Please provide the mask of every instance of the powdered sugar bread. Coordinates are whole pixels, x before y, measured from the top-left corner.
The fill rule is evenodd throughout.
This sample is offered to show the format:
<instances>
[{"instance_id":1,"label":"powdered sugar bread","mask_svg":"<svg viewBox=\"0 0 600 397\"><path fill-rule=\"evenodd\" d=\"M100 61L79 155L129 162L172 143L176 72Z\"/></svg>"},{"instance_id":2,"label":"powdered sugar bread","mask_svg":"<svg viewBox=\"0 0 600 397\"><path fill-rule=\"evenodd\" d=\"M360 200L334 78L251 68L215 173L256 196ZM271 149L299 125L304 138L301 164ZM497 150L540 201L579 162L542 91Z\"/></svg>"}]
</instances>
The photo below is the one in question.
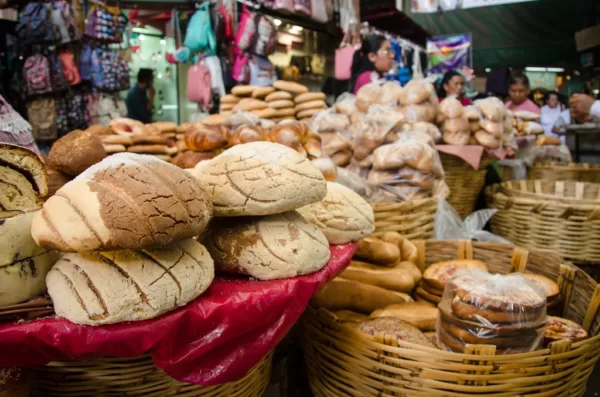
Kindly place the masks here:
<instances>
[{"instance_id":1,"label":"powdered sugar bread","mask_svg":"<svg viewBox=\"0 0 600 397\"><path fill-rule=\"evenodd\" d=\"M548 321L546 325L544 337L546 345L552 342L564 339L570 340L574 342L588 338L588 333L578 324L573 321L566 319L552 316L548 316Z\"/></svg>"},{"instance_id":2,"label":"powdered sugar bread","mask_svg":"<svg viewBox=\"0 0 600 397\"><path fill-rule=\"evenodd\" d=\"M318 228L307 221L295 211L264 217L233 218L214 220L204 239L204 243L214 260L217 271L247 275L263 280L280 279L313 273L324 267L330 258L329 245L326 238Z\"/></svg>"},{"instance_id":3,"label":"powdered sugar bread","mask_svg":"<svg viewBox=\"0 0 600 397\"><path fill-rule=\"evenodd\" d=\"M268 142L252 142L232 147L210 161L197 164L195 174L207 189L213 201L215 216L250 216L267 215L290 211L321 200L327 195L326 182L320 170L309 161L307 157L284 145Z\"/></svg>"},{"instance_id":4,"label":"powdered sugar bread","mask_svg":"<svg viewBox=\"0 0 600 397\"><path fill-rule=\"evenodd\" d=\"M52 298L56 314L78 324L98 325L149 319L186 304L204 292L210 285L214 277L214 268L213 261L205 248L193 239L187 239L170 245L166 247L136 251L124 250L120 251L74 254L65 254L50 271L46 279L49 293Z\"/></svg>"},{"instance_id":5,"label":"powdered sugar bread","mask_svg":"<svg viewBox=\"0 0 600 397\"><path fill-rule=\"evenodd\" d=\"M408 342L431 348L436 348L436 346L415 326L405 321L392 317L382 317L363 322L356 326L356 329L368 335L373 335L380 333L396 337L398 341Z\"/></svg>"},{"instance_id":6,"label":"powdered sugar bread","mask_svg":"<svg viewBox=\"0 0 600 397\"><path fill-rule=\"evenodd\" d=\"M363 198L350 189L340 184L333 182L327 182L327 195L323 200L301 208L298 211L310 222L314 224L321 229L327 238L330 244L344 244L352 241L356 241L366 237L374 231L374 216L372 208Z\"/></svg>"},{"instance_id":7,"label":"powdered sugar bread","mask_svg":"<svg viewBox=\"0 0 600 397\"><path fill-rule=\"evenodd\" d=\"M196 236L202 232L212 217L212 206L209 196L202 186L192 175L173 165L150 156L127 153L119 153L111 156L91 167L56 192L44 205L42 210L33 218L32 233L34 239L40 246L66 252L76 252L96 250L137 249L168 244L174 241Z\"/></svg>"}]
</instances>

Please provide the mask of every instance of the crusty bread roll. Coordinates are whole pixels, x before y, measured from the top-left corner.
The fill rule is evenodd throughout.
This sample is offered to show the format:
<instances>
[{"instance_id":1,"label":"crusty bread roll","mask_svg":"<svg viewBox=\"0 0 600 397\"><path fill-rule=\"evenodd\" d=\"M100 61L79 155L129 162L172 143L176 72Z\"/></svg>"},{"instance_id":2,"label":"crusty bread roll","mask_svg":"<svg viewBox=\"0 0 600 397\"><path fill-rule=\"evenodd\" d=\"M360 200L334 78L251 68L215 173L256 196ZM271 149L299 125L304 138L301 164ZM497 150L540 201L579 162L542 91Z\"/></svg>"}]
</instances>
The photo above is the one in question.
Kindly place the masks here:
<instances>
[{"instance_id":1,"label":"crusty bread roll","mask_svg":"<svg viewBox=\"0 0 600 397\"><path fill-rule=\"evenodd\" d=\"M495 138L500 139L504 131L504 127L503 123L491 121L492 120L482 119L480 122L480 127Z\"/></svg>"},{"instance_id":2,"label":"crusty bread roll","mask_svg":"<svg viewBox=\"0 0 600 397\"><path fill-rule=\"evenodd\" d=\"M95 250L138 249L156 245L164 245L179 240L199 235L207 225L212 215L212 206L209 196L198 181L180 168L152 157L127 153L113 155L93 166L64 186L44 204L43 208L34 218L32 226L32 237L40 246L66 252L77 252Z\"/></svg>"},{"instance_id":3,"label":"crusty bread roll","mask_svg":"<svg viewBox=\"0 0 600 397\"><path fill-rule=\"evenodd\" d=\"M100 124L94 124L86 129L85 132L89 133L91 135L99 137L102 136L107 136L112 134L113 133L111 129L110 128Z\"/></svg>"},{"instance_id":4,"label":"crusty bread roll","mask_svg":"<svg viewBox=\"0 0 600 397\"><path fill-rule=\"evenodd\" d=\"M266 102L270 102L280 100L289 100L293 99L293 95L291 93L284 91L276 91L266 96L265 100Z\"/></svg>"},{"instance_id":5,"label":"crusty bread roll","mask_svg":"<svg viewBox=\"0 0 600 397\"><path fill-rule=\"evenodd\" d=\"M229 146L233 146L252 142L256 142L264 140L263 136L264 134L264 130L261 126L245 125L240 125L234 130L229 130L227 138Z\"/></svg>"},{"instance_id":6,"label":"crusty bread roll","mask_svg":"<svg viewBox=\"0 0 600 397\"><path fill-rule=\"evenodd\" d=\"M463 116L463 107L461 103L457 98L453 97L447 97L440 102L439 108L439 112L444 116L449 119L451 119Z\"/></svg>"},{"instance_id":7,"label":"crusty bread roll","mask_svg":"<svg viewBox=\"0 0 600 397\"><path fill-rule=\"evenodd\" d=\"M296 114L297 119L301 120L302 121L306 121L316 114L320 112L324 109L326 109L325 105L322 107L304 110L301 111Z\"/></svg>"},{"instance_id":8,"label":"crusty bread roll","mask_svg":"<svg viewBox=\"0 0 600 397\"><path fill-rule=\"evenodd\" d=\"M297 96L293 99L296 104L301 104L306 102L317 101L323 101L326 99L326 95L324 93L320 92L310 92L302 94L301 94Z\"/></svg>"},{"instance_id":9,"label":"crusty bread roll","mask_svg":"<svg viewBox=\"0 0 600 397\"><path fill-rule=\"evenodd\" d=\"M413 325L423 331L435 331L439 312L438 308L422 302L415 302L413 303L399 304L391 305L385 308L374 311L370 316L371 318L392 317L405 321Z\"/></svg>"},{"instance_id":10,"label":"crusty bread roll","mask_svg":"<svg viewBox=\"0 0 600 397\"><path fill-rule=\"evenodd\" d=\"M423 104L415 105L407 105L403 107L400 111L402 118L405 122L412 123L421 121L424 122L432 122L435 120L436 112L436 108L432 104L428 102L424 102Z\"/></svg>"},{"instance_id":11,"label":"crusty bread roll","mask_svg":"<svg viewBox=\"0 0 600 397\"><path fill-rule=\"evenodd\" d=\"M358 247L355 256L370 262L391 267L398 261L400 260L400 251L399 247L393 244L385 242L375 237L367 237L359 241Z\"/></svg>"},{"instance_id":12,"label":"crusty bread roll","mask_svg":"<svg viewBox=\"0 0 600 397\"><path fill-rule=\"evenodd\" d=\"M324 235L317 227L306 220L297 212L293 211L259 218L259 217L215 219L204 239L204 243L214 260L217 271L248 275L261 280L267 280L287 278L312 273L321 269L328 263L330 256L329 245Z\"/></svg>"},{"instance_id":13,"label":"crusty bread roll","mask_svg":"<svg viewBox=\"0 0 600 397\"><path fill-rule=\"evenodd\" d=\"M415 285L413 276L405 271L401 268L387 268L359 261L352 261L350 265L338 275L344 279L353 280L387 289L387 290L410 293Z\"/></svg>"},{"instance_id":14,"label":"crusty bread roll","mask_svg":"<svg viewBox=\"0 0 600 397\"><path fill-rule=\"evenodd\" d=\"M106 153L109 154L120 153L125 152L127 151L127 147L121 144L103 144L103 147Z\"/></svg>"},{"instance_id":15,"label":"crusty bread roll","mask_svg":"<svg viewBox=\"0 0 600 397\"><path fill-rule=\"evenodd\" d=\"M69 254L65 254L56 264L48 274L46 279L49 293L53 301L56 314L78 324L99 325L150 319L188 303L204 292L210 285L214 277L214 268L213 261L205 248L193 239L187 239L164 247L137 251L125 250L121 251Z\"/></svg>"},{"instance_id":16,"label":"crusty bread roll","mask_svg":"<svg viewBox=\"0 0 600 397\"><path fill-rule=\"evenodd\" d=\"M128 146L132 144L133 140L131 136L115 135L109 135L107 136L102 136L100 139L103 144L108 144L123 145Z\"/></svg>"},{"instance_id":17,"label":"crusty bread roll","mask_svg":"<svg viewBox=\"0 0 600 397\"><path fill-rule=\"evenodd\" d=\"M46 290L45 277L58 258L58 253L38 247L31 236L31 227L33 218L36 212L30 212L4 219L0 223L0 307L24 302L41 294Z\"/></svg>"},{"instance_id":18,"label":"crusty bread roll","mask_svg":"<svg viewBox=\"0 0 600 397\"><path fill-rule=\"evenodd\" d=\"M228 118L231 115L227 114L214 114L207 117L202 120L202 123L206 125L220 125L224 123Z\"/></svg>"},{"instance_id":19,"label":"crusty bread roll","mask_svg":"<svg viewBox=\"0 0 600 397\"><path fill-rule=\"evenodd\" d=\"M349 310L368 315L374 311L393 304L400 304L413 302L413 299L405 293L390 291L383 288L367 284L352 280L343 279L338 277L333 280L320 289L311 301L313 305L324 308L330 311L343 310Z\"/></svg>"},{"instance_id":20,"label":"crusty bread roll","mask_svg":"<svg viewBox=\"0 0 600 397\"><path fill-rule=\"evenodd\" d=\"M278 113L277 110L269 107L257 110L253 110L252 113L259 117L261 119L270 119L276 117Z\"/></svg>"},{"instance_id":21,"label":"crusty bread roll","mask_svg":"<svg viewBox=\"0 0 600 397\"><path fill-rule=\"evenodd\" d=\"M498 149L501 145L501 140L495 137L491 134L484 130L480 130L475 132L474 136L478 144L484 147L491 149Z\"/></svg>"},{"instance_id":22,"label":"crusty bread roll","mask_svg":"<svg viewBox=\"0 0 600 397\"><path fill-rule=\"evenodd\" d=\"M330 156L332 160L336 165L338 167L346 167L350 162L352 158L352 151L350 150L342 150Z\"/></svg>"},{"instance_id":23,"label":"crusty bread roll","mask_svg":"<svg viewBox=\"0 0 600 397\"><path fill-rule=\"evenodd\" d=\"M209 160L216 156L215 152L202 152L186 151L178 154L171 162L175 165L183 169L192 168L200 162L200 161Z\"/></svg>"},{"instance_id":24,"label":"crusty bread roll","mask_svg":"<svg viewBox=\"0 0 600 397\"><path fill-rule=\"evenodd\" d=\"M479 121L481 118L481 114L479 110L476 106L471 105L464 108L464 116L470 121Z\"/></svg>"},{"instance_id":25,"label":"crusty bread roll","mask_svg":"<svg viewBox=\"0 0 600 397\"><path fill-rule=\"evenodd\" d=\"M234 146L208 162L198 164L195 171L212 198L216 216L234 216L267 215L290 211L323 199L327 193L327 186L322 174L305 156L290 148L283 145L269 142L254 142L246 144Z\"/></svg>"},{"instance_id":26,"label":"crusty bread roll","mask_svg":"<svg viewBox=\"0 0 600 397\"><path fill-rule=\"evenodd\" d=\"M80 130L76 130L67 134L59 139L53 144L48 156L49 165L53 168L69 175L76 176L92 165L98 163L107 156L100 140L92 135Z\"/></svg>"},{"instance_id":27,"label":"crusty bread roll","mask_svg":"<svg viewBox=\"0 0 600 397\"><path fill-rule=\"evenodd\" d=\"M430 83L426 82L422 80L411 80L405 85L399 95L401 104L405 106L408 105L412 105L421 104L429 99L429 97L435 93L434 86Z\"/></svg>"},{"instance_id":28,"label":"crusty bread roll","mask_svg":"<svg viewBox=\"0 0 600 397\"><path fill-rule=\"evenodd\" d=\"M267 102L268 106L275 109L280 109L293 108L295 105L293 101L288 99L284 99L282 100L276 100L269 102Z\"/></svg>"},{"instance_id":29,"label":"crusty bread roll","mask_svg":"<svg viewBox=\"0 0 600 397\"><path fill-rule=\"evenodd\" d=\"M271 87L257 87L252 93L252 97L255 98L260 98L260 99L264 98L270 94L274 93L276 91L275 88Z\"/></svg>"},{"instance_id":30,"label":"crusty bread roll","mask_svg":"<svg viewBox=\"0 0 600 397\"><path fill-rule=\"evenodd\" d=\"M370 106L378 103L382 95L382 86L377 83L370 83L361 87L356 94L356 101L355 105L358 110L363 112L367 112Z\"/></svg>"},{"instance_id":31,"label":"crusty bread roll","mask_svg":"<svg viewBox=\"0 0 600 397\"><path fill-rule=\"evenodd\" d=\"M250 99L252 100L245 101L243 100L234 106L233 110L236 111L241 111L243 112L248 111L252 111L264 109L268 107L267 102L265 102L261 100L255 99Z\"/></svg>"},{"instance_id":32,"label":"crusty bread roll","mask_svg":"<svg viewBox=\"0 0 600 397\"><path fill-rule=\"evenodd\" d=\"M298 212L302 215L310 222L316 225L323 232L330 244L344 244L352 241L356 241L366 237L374 231L374 216L372 208L365 200L352 190L340 184L333 182L327 182L327 195L323 200L298 209Z\"/></svg>"},{"instance_id":33,"label":"crusty bread roll","mask_svg":"<svg viewBox=\"0 0 600 397\"><path fill-rule=\"evenodd\" d=\"M241 98L235 95L229 94L220 98L220 102L224 104L234 104L238 103L241 99Z\"/></svg>"},{"instance_id":34,"label":"crusty bread roll","mask_svg":"<svg viewBox=\"0 0 600 397\"><path fill-rule=\"evenodd\" d=\"M296 105L296 112L299 113L305 110L314 109L322 109L326 107L327 106L324 100L315 100L313 101L309 101L297 104Z\"/></svg>"},{"instance_id":35,"label":"crusty bread roll","mask_svg":"<svg viewBox=\"0 0 600 397\"><path fill-rule=\"evenodd\" d=\"M43 199L48 193L48 177L46 172L46 168L40 157L28 149L15 145L0 143L0 219L21 213L35 210L39 208Z\"/></svg>"},{"instance_id":36,"label":"crusty bread roll","mask_svg":"<svg viewBox=\"0 0 600 397\"><path fill-rule=\"evenodd\" d=\"M536 144L538 146L542 146L549 145L556 146L561 144L561 140L558 138L545 135L544 135L537 137Z\"/></svg>"},{"instance_id":37,"label":"crusty bread roll","mask_svg":"<svg viewBox=\"0 0 600 397\"><path fill-rule=\"evenodd\" d=\"M295 95L299 95L305 93L309 91L307 87L303 85L294 82L288 81L279 80L275 82L274 81L273 85L277 90L284 91L291 93Z\"/></svg>"},{"instance_id":38,"label":"crusty bread roll","mask_svg":"<svg viewBox=\"0 0 600 397\"><path fill-rule=\"evenodd\" d=\"M397 246L400 250L401 255L399 259L403 262L410 262L414 264L417 262L418 256L418 251L415 245L411 242L405 237L396 232L386 232L381 235L380 240L391 243ZM420 270L416 270L420 273L418 275L414 274L416 278L421 279Z\"/></svg>"},{"instance_id":39,"label":"crusty bread roll","mask_svg":"<svg viewBox=\"0 0 600 397\"><path fill-rule=\"evenodd\" d=\"M429 339L416 327L408 322L399 319L394 317L379 317L361 323L356 326L356 329L368 335L384 334L394 337L399 341L407 342L433 349L437 348L430 339Z\"/></svg>"},{"instance_id":40,"label":"crusty bread roll","mask_svg":"<svg viewBox=\"0 0 600 397\"><path fill-rule=\"evenodd\" d=\"M134 135L132 138L132 145L143 144L149 144L168 145L174 141L166 134L161 135L149 136L140 136Z\"/></svg>"},{"instance_id":41,"label":"crusty bread roll","mask_svg":"<svg viewBox=\"0 0 600 397\"><path fill-rule=\"evenodd\" d=\"M277 109L276 114L276 118L285 118L294 120L295 118L296 110L297 109L289 107L291 108L283 108Z\"/></svg>"},{"instance_id":42,"label":"crusty bread roll","mask_svg":"<svg viewBox=\"0 0 600 397\"><path fill-rule=\"evenodd\" d=\"M251 96L254 91L257 87L248 85L239 85L232 88L231 92L234 96L243 97L247 96Z\"/></svg>"},{"instance_id":43,"label":"crusty bread roll","mask_svg":"<svg viewBox=\"0 0 600 397\"><path fill-rule=\"evenodd\" d=\"M311 158L318 158L322 156L322 148L320 135L311 130L308 123L300 121L286 121L279 124L264 133L265 140L275 143L279 143L289 147L302 154L307 154Z\"/></svg>"}]
</instances>

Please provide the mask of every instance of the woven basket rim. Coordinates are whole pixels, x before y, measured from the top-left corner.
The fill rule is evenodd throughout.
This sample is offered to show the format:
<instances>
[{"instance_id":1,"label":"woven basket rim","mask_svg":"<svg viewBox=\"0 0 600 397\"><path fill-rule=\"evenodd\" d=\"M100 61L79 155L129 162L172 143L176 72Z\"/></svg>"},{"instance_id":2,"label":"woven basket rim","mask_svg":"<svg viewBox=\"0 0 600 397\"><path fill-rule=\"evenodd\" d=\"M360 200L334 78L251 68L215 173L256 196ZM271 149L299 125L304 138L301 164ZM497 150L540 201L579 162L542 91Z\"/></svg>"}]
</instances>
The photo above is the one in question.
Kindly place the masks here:
<instances>
[{"instance_id":1,"label":"woven basket rim","mask_svg":"<svg viewBox=\"0 0 600 397\"><path fill-rule=\"evenodd\" d=\"M494 196L503 197L511 201L534 205L543 203L551 206L564 207L593 211L599 208L600 204L600 199L578 198L570 196L562 196L554 194L542 193L531 191L526 191L521 188L524 185L528 186L535 183L546 184L551 184L555 186L560 183L566 185L597 186L600 193L600 184L596 183L570 180L566 181L536 180L512 180L506 181L487 187L485 191L486 196L490 197Z\"/></svg>"},{"instance_id":2,"label":"woven basket rim","mask_svg":"<svg viewBox=\"0 0 600 397\"><path fill-rule=\"evenodd\" d=\"M594 171L600 171L600 165L591 163L580 163L572 162L568 163L555 161L542 161L540 162L536 162L531 166L536 168L551 169L570 170L574 170L583 172Z\"/></svg>"},{"instance_id":3,"label":"woven basket rim","mask_svg":"<svg viewBox=\"0 0 600 397\"><path fill-rule=\"evenodd\" d=\"M424 206L428 204L437 203L440 198L435 196L426 198L401 202L369 202L374 211L386 211L396 209L403 209L406 207L411 207L416 208Z\"/></svg>"}]
</instances>

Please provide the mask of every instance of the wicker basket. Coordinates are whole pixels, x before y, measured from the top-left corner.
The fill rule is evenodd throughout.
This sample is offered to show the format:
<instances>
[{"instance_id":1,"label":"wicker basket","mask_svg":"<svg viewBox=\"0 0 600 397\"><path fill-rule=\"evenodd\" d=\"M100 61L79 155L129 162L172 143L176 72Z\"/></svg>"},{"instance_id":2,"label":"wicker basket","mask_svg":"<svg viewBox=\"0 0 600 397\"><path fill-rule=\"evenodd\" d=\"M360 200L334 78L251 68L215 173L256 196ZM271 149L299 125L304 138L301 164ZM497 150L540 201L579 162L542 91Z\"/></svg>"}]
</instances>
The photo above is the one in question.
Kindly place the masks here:
<instances>
[{"instance_id":1,"label":"wicker basket","mask_svg":"<svg viewBox=\"0 0 600 397\"><path fill-rule=\"evenodd\" d=\"M537 162L529 169L528 175L528 179L535 180L564 181L576 181L596 183L600 183L600 165L581 163L538 162Z\"/></svg>"},{"instance_id":2,"label":"wicker basket","mask_svg":"<svg viewBox=\"0 0 600 397\"><path fill-rule=\"evenodd\" d=\"M375 217L375 229L374 236L379 236L386 232L393 231L405 236L410 239L427 239L433 237L435 215L437 208L437 198L428 198L400 203L371 203Z\"/></svg>"},{"instance_id":3,"label":"wicker basket","mask_svg":"<svg viewBox=\"0 0 600 397\"><path fill-rule=\"evenodd\" d=\"M572 261L579 262L600 262L600 184L594 184L581 182L527 181L511 181L492 186L485 190L489 207L499 210L491 220L492 232L506 238L516 244L534 248L547 252L555 252Z\"/></svg>"},{"instance_id":4,"label":"wicker basket","mask_svg":"<svg viewBox=\"0 0 600 397\"><path fill-rule=\"evenodd\" d=\"M478 197L485 184L485 176L487 172L487 168L494 160L494 158L486 155L482 158L479 169L475 170L461 158L456 156L440 152L440 156L445 173L445 180L450 190L447 200L454 208L463 219L468 215L473 212Z\"/></svg>"},{"instance_id":5,"label":"wicker basket","mask_svg":"<svg viewBox=\"0 0 600 397\"><path fill-rule=\"evenodd\" d=\"M271 371L272 357L272 352L267 355L240 380L215 386L205 387L179 382L166 375L162 370L155 366L149 354L134 358L104 358L93 361L79 362L53 362L43 367L34 368L34 379L32 397L105 397L120 396L167 397L171 396L188 397L261 397L268 386Z\"/></svg>"},{"instance_id":6,"label":"wicker basket","mask_svg":"<svg viewBox=\"0 0 600 397\"><path fill-rule=\"evenodd\" d=\"M348 325L337 322L332 314L323 309L317 310L309 308L303 319L303 342L310 384L315 397L368 396L411 396L426 397L487 396L491 397L530 396L546 397L557 396L583 396L588 379L600 354L600 320L597 312L600 304L600 288L585 272L567 263L561 263L559 256L520 249L508 244L474 243L467 241L417 241L422 268L435 262L457 258L471 258L483 260L493 272L504 273L528 270L543 274L558 281L564 301L563 316L579 323L590 332L591 338L575 343L560 341L552 344L550 348L523 354L495 355L495 347L487 345L469 345L465 354L442 351L413 344L383 334L369 335L361 333Z\"/></svg>"}]
</instances>

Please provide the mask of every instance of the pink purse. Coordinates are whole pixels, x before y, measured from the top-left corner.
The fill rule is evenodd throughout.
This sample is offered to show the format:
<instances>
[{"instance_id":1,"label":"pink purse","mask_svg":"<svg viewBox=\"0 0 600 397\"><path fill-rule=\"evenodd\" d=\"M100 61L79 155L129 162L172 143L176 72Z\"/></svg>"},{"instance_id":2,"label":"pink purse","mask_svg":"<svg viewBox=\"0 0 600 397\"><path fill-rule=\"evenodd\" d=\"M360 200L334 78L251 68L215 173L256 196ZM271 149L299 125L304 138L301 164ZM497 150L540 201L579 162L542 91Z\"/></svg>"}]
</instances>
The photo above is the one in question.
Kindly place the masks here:
<instances>
[{"instance_id":1,"label":"pink purse","mask_svg":"<svg viewBox=\"0 0 600 397\"><path fill-rule=\"evenodd\" d=\"M210 109L211 97L211 77L210 72L204 61L203 57L200 57L198 63L192 66L188 69L187 82L187 96L189 101L198 103L199 104L203 104L206 109Z\"/></svg>"},{"instance_id":2,"label":"pink purse","mask_svg":"<svg viewBox=\"0 0 600 397\"><path fill-rule=\"evenodd\" d=\"M335 78L339 80L347 80L351 78L351 70L353 59L354 54L356 51L355 47L350 45L346 45L346 46L336 49L335 54Z\"/></svg>"}]
</instances>

